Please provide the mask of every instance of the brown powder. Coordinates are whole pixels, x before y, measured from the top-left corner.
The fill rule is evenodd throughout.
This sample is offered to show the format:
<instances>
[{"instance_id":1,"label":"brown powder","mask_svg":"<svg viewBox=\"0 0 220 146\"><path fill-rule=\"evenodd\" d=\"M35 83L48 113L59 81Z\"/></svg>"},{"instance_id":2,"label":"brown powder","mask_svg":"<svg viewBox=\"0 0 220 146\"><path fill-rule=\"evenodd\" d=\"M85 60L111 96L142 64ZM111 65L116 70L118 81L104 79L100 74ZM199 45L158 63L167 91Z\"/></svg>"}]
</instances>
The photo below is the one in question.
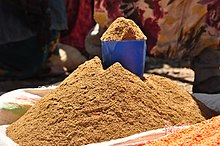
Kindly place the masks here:
<instances>
[{"instance_id":1,"label":"brown powder","mask_svg":"<svg viewBox=\"0 0 220 146\"><path fill-rule=\"evenodd\" d=\"M100 61L96 56L95 58L83 64L61 83L61 84L55 91L44 97L31 108L27 113L14 123L7 128L7 135L20 145L23 146L55 145L53 146L81 145L111 140L124 137L141 132L154 129L161 128L167 125L176 125L184 123L193 124L205 120L200 111L196 103L193 99L190 94L183 90L168 79L153 75L147 78L144 82L138 77L126 70L118 63L116 63L104 71Z\"/></svg>"},{"instance_id":2,"label":"brown powder","mask_svg":"<svg viewBox=\"0 0 220 146\"><path fill-rule=\"evenodd\" d=\"M119 17L112 23L102 36L101 39L102 40L112 40L116 41L125 40L144 40L148 39L146 37L141 30L135 23L133 20L122 18L124 17Z\"/></svg>"}]
</instances>

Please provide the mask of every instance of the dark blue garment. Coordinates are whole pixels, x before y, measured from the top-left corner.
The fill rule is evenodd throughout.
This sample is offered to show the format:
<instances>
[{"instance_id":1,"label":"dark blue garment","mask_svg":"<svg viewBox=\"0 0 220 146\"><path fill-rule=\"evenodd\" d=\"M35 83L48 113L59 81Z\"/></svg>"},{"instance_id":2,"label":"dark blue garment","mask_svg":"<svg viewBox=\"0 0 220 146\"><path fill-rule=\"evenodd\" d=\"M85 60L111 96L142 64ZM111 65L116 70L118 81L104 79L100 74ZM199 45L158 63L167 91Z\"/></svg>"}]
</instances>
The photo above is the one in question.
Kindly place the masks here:
<instances>
[{"instance_id":1,"label":"dark blue garment","mask_svg":"<svg viewBox=\"0 0 220 146\"><path fill-rule=\"evenodd\" d=\"M53 55L56 51L51 52L50 47L51 41L56 42L59 35L59 31L67 29L67 21L65 8L63 0L49 0L50 19L51 23L49 30L39 30L40 32L33 30L27 22L27 17L23 8L15 5L12 1L6 0L0 0L0 80L11 79L23 79L31 77L38 73L38 72L49 57L53 52ZM42 38L50 41L40 41L43 39Z\"/></svg>"},{"instance_id":2,"label":"dark blue garment","mask_svg":"<svg viewBox=\"0 0 220 146\"><path fill-rule=\"evenodd\" d=\"M42 65L43 61L44 51L38 48L40 48L40 47L37 42L38 42L36 37L32 37L28 39L23 41L22 41L0 45L0 69L3 73L0 73L0 80L9 78L12 79L21 79L28 78L34 75L39 69Z\"/></svg>"},{"instance_id":3,"label":"dark blue garment","mask_svg":"<svg viewBox=\"0 0 220 146\"><path fill-rule=\"evenodd\" d=\"M51 25L50 29L53 30L66 30L67 28L67 18L66 11L64 3L64 0L49 0L49 6L51 13Z\"/></svg>"},{"instance_id":4,"label":"dark blue garment","mask_svg":"<svg viewBox=\"0 0 220 146\"><path fill-rule=\"evenodd\" d=\"M11 42L15 42L22 41L26 39L30 38L36 35L30 28L28 28L26 23L25 22L25 16L24 11L23 11L17 7L6 0L0 0L0 44L6 44Z\"/></svg>"}]
</instances>

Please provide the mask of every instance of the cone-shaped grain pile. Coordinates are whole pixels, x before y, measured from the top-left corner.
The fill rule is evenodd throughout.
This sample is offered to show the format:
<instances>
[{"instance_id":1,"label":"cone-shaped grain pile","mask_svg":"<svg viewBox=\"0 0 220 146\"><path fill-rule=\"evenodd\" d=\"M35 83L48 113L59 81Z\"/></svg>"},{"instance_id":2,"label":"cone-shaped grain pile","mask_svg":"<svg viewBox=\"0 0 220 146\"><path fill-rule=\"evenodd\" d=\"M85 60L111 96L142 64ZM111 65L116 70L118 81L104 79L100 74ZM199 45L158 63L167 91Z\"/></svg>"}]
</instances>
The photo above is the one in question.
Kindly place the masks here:
<instances>
[{"instance_id":1,"label":"cone-shaped grain pile","mask_svg":"<svg viewBox=\"0 0 220 146\"><path fill-rule=\"evenodd\" d=\"M139 27L133 20L124 18L125 17L119 17L112 23L104 33L101 38L101 40L110 40L114 41L129 40L147 40L147 38L143 33Z\"/></svg>"},{"instance_id":2,"label":"cone-shaped grain pile","mask_svg":"<svg viewBox=\"0 0 220 146\"><path fill-rule=\"evenodd\" d=\"M110 68L103 70L101 62L97 57L79 66L68 78L67 77L55 91L44 97L35 105L22 117L16 122L7 128L7 135L22 146L41 145L45 146L50 145L72 145L81 145L111 140L128 136L137 133L164 127L168 123L171 125L176 125L185 122L192 124L205 120L200 111L196 103L191 96L173 83L170 80L156 76L152 76L148 78L144 82L139 78L125 69L118 63L114 64ZM172 85L170 89L163 87ZM169 85L162 85L164 82ZM154 80L158 82L154 85ZM161 85L158 83L161 79Z\"/></svg>"}]
</instances>

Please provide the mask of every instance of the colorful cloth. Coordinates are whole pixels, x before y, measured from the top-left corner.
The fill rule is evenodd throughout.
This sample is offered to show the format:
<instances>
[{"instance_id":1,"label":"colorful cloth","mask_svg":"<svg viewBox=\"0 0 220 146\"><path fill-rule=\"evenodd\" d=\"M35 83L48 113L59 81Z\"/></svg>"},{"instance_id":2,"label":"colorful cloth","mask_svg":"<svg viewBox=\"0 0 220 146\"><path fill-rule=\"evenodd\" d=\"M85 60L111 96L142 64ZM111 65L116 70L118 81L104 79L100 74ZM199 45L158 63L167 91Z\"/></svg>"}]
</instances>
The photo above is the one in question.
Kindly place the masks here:
<instances>
[{"instance_id":1,"label":"colorful cloth","mask_svg":"<svg viewBox=\"0 0 220 146\"><path fill-rule=\"evenodd\" d=\"M139 26L148 38L147 45L148 53L161 57L167 58L178 59L186 57L193 57L197 55L206 48L210 48L220 50L220 0L128 0L120 0L122 1L114 0L95 0L94 7L94 18L97 23L102 27L108 27L114 19L115 20L117 17L122 16L134 20Z\"/></svg>"}]
</instances>

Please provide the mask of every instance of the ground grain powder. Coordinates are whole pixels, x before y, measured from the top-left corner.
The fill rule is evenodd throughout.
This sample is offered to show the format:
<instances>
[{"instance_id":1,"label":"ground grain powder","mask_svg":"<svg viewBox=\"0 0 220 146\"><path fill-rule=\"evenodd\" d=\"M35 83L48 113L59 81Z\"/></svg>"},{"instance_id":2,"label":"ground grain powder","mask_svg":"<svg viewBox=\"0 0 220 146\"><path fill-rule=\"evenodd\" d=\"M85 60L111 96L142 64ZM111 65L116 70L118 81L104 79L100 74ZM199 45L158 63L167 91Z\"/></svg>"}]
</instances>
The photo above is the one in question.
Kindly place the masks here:
<instances>
[{"instance_id":1,"label":"ground grain powder","mask_svg":"<svg viewBox=\"0 0 220 146\"><path fill-rule=\"evenodd\" d=\"M183 90L168 79L154 75L147 77L145 81L142 80L122 67L118 62L107 69L103 69L100 59L96 57L95 58L81 65L68 77L63 81L57 89L44 97L31 108L27 113L14 123L7 128L7 135L21 146L37 146L41 145L45 146L49 145L54 146L81 145L111 140L124 137L141 132L154 129L161 128L167 125L176 125L184 123L193 124L205 120L198 106L189 93Z\"/></svg>"},{"instance_id":2,"label":"ground grain powder","mask_svg":"<svg viewBox=\"0 0 220 146\"><path fill-rule=\"evenodd\" d=\"M102 34L101 40L110 40L114 41L129 40L144 40L148 39L146 37L141 30L135 23L133 20L127 19L123 17L119 17L110 25L103 35Z\"/></svg>"}]
</instances>

